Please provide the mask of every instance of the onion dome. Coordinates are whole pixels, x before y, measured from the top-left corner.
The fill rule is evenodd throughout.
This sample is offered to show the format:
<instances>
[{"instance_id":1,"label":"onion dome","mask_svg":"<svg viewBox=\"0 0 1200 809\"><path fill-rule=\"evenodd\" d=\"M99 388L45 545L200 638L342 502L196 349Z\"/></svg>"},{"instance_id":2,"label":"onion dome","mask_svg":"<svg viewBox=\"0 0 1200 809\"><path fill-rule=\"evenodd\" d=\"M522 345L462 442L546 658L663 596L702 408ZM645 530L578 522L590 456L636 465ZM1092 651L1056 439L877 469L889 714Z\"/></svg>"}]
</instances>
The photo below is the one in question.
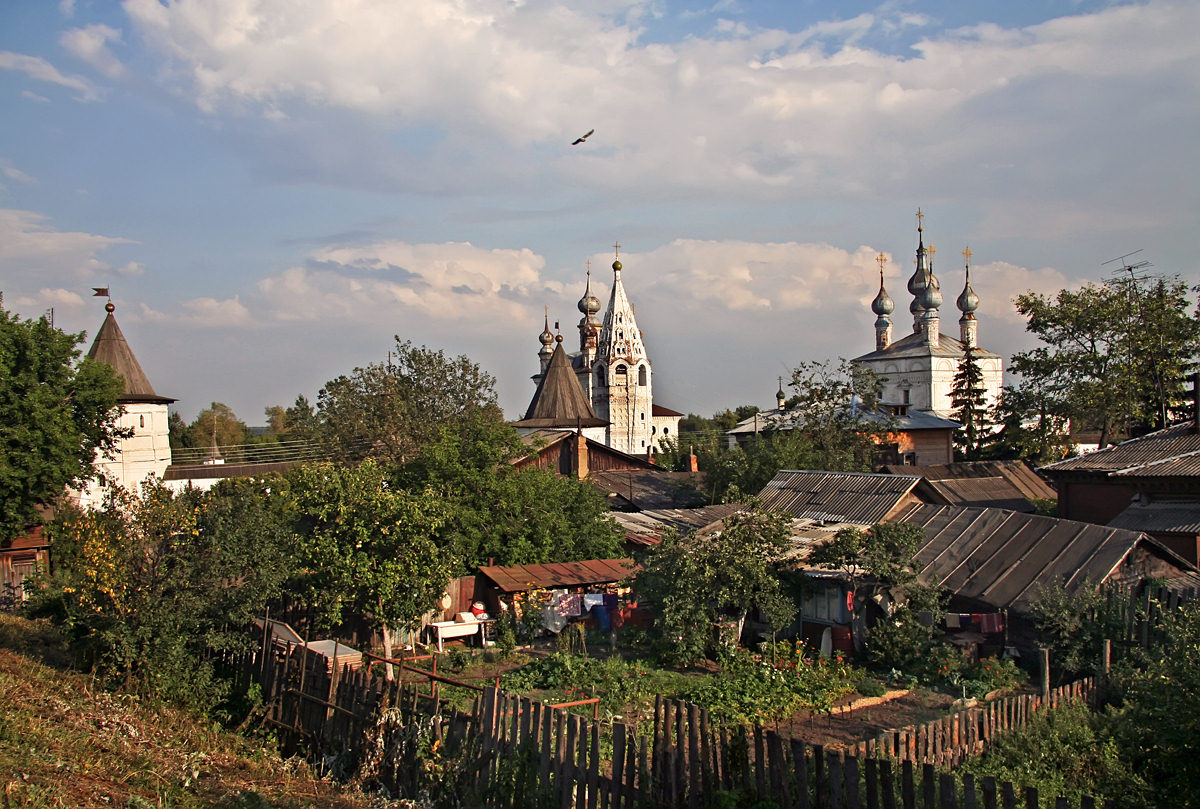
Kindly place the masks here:
<instances>
[{"instance_id":1,"label":"onion dome","mask_svg":"<svg viewBox=\"0 0 1200 809\"><path fill-rule=\"evenodd\" d=\"M892 314L895 309L895 303L892 298L888 295L884 285L884 272L883 268L884 258L881 253L880 260L880 288L878 293L871 305L872 312L879 316L884 316Z\"/></svg>"},{"instance_id":2,"label":"onion dome","mask_svg":"<svg viewBox=\"0 0 1200 809\"><path fill-rule=\"evenodd\" d=\"M927 310L932 309L939 309L943 302L943 297L940 291L940 286L935 276L930 273L922 291L920 300L923 308Z\"/></svg>"},{"instance_id":3,"label":"onion dome","mask_svg":"<svg viewBox=\"0 0 1200 809\"><path fill-rule=\"evenodd\" d=\"M544 329L540 334L539 337L540 342L543 347L549 347L554 341L554 334L551 332L548 321L548 310L547 310Z\"/></svg>"},{"instance_id":4,"label":"onion dome","mask_svg":"<svg viewBox=\"0 0 1200 809\"><path fill-rule=\"evenodd\" d=\"M970 249L968 248L963 251L967 258L967 262L965 268L965 285L962 292L957 299L957 307L965 316L972 315L979 308L980 299L971 286L970 279L970 271L969 258L971 254Z\"/></svg>"},{"instance_id":5,"label":"onion dome","mask_svg":"<svg viewBox=\"0 0 1200 809\"><path fill-rule=\"evenodd\" d=\"M584 295L579 301L577 305L578 310L588 318L592 318L600 311L602 304L598 297L593 294L590 288L590 265L587 275L587 284Z\"/></svg>"}]
</instances>

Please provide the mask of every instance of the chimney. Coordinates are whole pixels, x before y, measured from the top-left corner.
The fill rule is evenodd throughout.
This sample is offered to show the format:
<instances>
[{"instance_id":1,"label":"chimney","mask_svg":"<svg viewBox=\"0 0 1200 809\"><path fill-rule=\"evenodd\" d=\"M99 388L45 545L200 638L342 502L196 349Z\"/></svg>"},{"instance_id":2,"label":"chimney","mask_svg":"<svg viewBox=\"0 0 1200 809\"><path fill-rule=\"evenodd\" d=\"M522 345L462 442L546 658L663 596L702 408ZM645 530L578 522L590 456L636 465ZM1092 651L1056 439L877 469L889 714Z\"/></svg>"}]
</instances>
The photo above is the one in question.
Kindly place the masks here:
<instances>
[{"instance_id":1,"label":"chimney","mask_svg":"<svg viewBox=\"0 0 1200 809\"><path fill-rule=\"evenodd\" d=\"M583 480L587 478L589 473L587 441L580 431L576 433L574 438L575 446L575 454L573 468L576 479Z\"/></svg>"},{"instance_id":2,"label":"chimney","mask_svg":"<svg viewBox=\"0 0 1200 809\"><path fill-rule=\"evenodd\" d=\"M693 447L689 447L688 466L688 471L695 473L699 471L698 462L698 457L695 455Z\"/></svg>"}]
</instances>

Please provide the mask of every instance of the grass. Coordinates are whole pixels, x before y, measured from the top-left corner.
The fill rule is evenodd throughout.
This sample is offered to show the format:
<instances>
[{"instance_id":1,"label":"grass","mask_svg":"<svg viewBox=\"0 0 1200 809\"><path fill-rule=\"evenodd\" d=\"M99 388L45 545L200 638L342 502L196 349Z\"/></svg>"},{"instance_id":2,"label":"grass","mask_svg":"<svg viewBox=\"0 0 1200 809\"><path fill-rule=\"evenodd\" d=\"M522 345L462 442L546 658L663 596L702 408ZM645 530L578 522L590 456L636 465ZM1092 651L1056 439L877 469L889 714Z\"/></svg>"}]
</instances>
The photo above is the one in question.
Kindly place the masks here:
<instances>
[{"instance_id":1,"label":"grass","mask_svg":"<svg viewBox=\"0 0 1200 809\"><path fill-rule=\"evenodd\" d=\"M316 778L304 763L277 758L269 741L260 744L184 712L144 702L132 696L102 690L86 675L65 669L70 657L51 625L0 614L0 764L0 809L15 807L169 807L292 808L319 806L337 809L359 809L371 805L367 797Z\"/></svg>"}]
</instances>

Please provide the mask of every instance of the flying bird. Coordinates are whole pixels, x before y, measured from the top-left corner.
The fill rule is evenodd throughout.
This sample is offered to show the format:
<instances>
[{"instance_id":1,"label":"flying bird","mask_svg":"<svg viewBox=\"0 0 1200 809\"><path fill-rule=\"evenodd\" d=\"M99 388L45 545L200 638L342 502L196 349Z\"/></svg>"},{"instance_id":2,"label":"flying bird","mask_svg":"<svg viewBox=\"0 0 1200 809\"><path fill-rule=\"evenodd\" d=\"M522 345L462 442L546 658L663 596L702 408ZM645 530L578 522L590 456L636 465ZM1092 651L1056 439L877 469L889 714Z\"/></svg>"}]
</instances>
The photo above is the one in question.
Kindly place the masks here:
<instances>
[{"instance_id":1,"label":"flying bird","mask_svg":"<svg viewBox=\"0 0 1200 809\"><path fill-rule=\"evenodd\" d=\"M593 134L595 130L591 128L587 133L573 141L571 146L578 145L584 142Z\"/></svg>"}]
</instances>

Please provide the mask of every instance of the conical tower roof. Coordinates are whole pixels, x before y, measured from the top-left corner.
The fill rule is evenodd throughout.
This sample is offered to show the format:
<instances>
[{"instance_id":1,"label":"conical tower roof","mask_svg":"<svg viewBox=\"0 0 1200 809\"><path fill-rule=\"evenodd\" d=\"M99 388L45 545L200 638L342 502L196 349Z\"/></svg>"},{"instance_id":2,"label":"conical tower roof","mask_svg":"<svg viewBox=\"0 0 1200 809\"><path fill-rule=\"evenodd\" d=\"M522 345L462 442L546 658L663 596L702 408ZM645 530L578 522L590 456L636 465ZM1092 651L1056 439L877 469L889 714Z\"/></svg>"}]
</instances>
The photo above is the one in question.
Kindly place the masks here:
<instances>
[{"instance_id":1,"label":"conical tower roof","mask_svg":"<svg viewBox=\"0 0 1200 809\"><path fill-rule=\"evenodd\" d=\"M118 403L172 403L174 399L157 395L128 344L115 318L114 312L115 308L111 302L106 305L107 315L88 353L87 358L108 364L124 381L124 391L118 398Z\"/></svg>"},{"instance_id":2,"label":"conical tower roof","mask_svg":"<svg viewBox=\"0 0 1200 809\"><path fill-rule=\"evenodd\" d=\"M577 376L558 336L557 344L546 371L539 383L524 418L513 426L536 428L557 428L598 427L605 426L609 423L597 417L580 384Z\"/></svg>"},{"instance_id":3,"label":"conical tower roof","mask_svg":"<svg viewBox=\"0 0 1200 809\"><path fill-rule=\"evenodd\" d=\"M610 298L599 339L599 355L602 360L614 362L621 358L634 363L647 359L646 351L636 322L634 310L623 286L621 275L622 265L619 260L614 260L612 266L614 273L614 280Z\"/></svg>"}]
</instances>

